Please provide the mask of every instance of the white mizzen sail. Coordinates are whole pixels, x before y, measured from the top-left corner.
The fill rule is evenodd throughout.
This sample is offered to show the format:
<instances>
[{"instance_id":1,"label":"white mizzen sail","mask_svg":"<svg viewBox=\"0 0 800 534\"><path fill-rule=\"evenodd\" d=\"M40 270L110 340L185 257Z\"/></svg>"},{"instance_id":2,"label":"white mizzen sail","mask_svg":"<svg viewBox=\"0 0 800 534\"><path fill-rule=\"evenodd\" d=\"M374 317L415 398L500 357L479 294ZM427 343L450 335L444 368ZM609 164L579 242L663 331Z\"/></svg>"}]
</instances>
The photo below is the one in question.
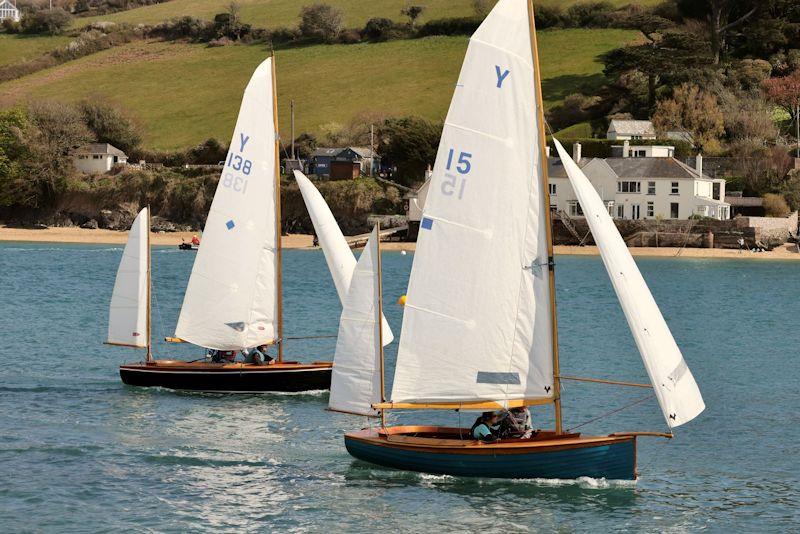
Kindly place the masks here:
<instances>
[{"instance_id":1,"label":"white mizzen sail","mask_svg":"<svg viewBox=\"0 0 800 534\"><path fill-rule=\"evenodd\" d=\"M527 2L523 0L500 0L472 37L445 124L423 214L405 309L392 397L395 403L450 403L487 401L505 405L553 398L552 332L544 197L537 106Z\"/></svg>"},{"instance_id":2,"label":"white mizzen sail","mask_svg":"<svg viewBox=\"0 0 800 534\"><path fill-rule=\"evenodd\" d=\"M333 410L362 415L374 416L379 413L370 406L381 401L380 383L381 384L380 312L378 304L379 280L380 274L378 266L378 230L374 229L353 273L349 289L343 303L343 310L340 320L331 384L329 407Z\"/></svg>"},{"instance_id":3,"label":"white mizzen sail","mask_svg":"<svg viewBox=\"0 0 800 534\"><path fill-rule=\"evenodd\" d=\"M299 187L327 262L328 267L341 302L343 305L347 296L353 274L356 267L356 259L327 204L322 196L310 180L302 173L295 170L294 175ZM383 317L383 342L385 346L391 343L394 338L387 321Z\"/></svg>"},{"instance_id":4,"label":"white mizzen sail","mask_svg":"<svg viewBox=\"0 0 800 534\"><path fill-rule=\"evenodd\" d=\"M260 63L246 87L229 151L210 210L184 299L175 336L199 346L223 350L237 350L275 341L277 334L277 242L275 222L276 190L275 152L276 132L273 116L273 95L272 58Z\"/></svg>"},{"instance_id":5,"label":"white mizzen sail","mask_svg":"<svg viewBox=\"0 0 800 534\"><path fill-rule=\"evenodd\" d=\"M143 208L136 217L131 228L118 269L110 305L107 343L111 344L145 348L148 344L148 294L149 242L149 217L148 208Z\"/></svg>"},{"instance_id":6,"label":"white mizzen sail","mask_svg":"<svg viewBox=\"0 0 800 534\"><path fill-rule=\"evenodd\" d=\"M670 427L676 427L690 421L702 412L705 406L697 385L649 289L601 199L588 179L567 153L559 142L554 139L557 150L588 223L644 363L665 418Z\"/></svg>"}]
</instances>

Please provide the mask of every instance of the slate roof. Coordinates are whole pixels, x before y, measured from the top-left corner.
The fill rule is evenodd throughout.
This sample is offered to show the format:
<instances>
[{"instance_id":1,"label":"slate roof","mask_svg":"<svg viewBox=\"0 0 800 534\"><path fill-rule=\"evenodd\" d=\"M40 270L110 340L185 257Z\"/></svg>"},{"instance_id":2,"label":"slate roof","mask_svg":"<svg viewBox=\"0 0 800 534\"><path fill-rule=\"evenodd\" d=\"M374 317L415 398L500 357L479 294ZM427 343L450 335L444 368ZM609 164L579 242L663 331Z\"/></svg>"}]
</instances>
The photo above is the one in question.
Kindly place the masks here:
<instances>
[{"instance_id":1,"label":"slate roof","mask_svg":"<svg viewBox=\"0 0 800 534\"><path fill-rule=\"evenodd\" d=\"M651 121L643 120L630 120L612 119L607 132L615 132L622 135L655 135L655 130Z\"/></svg>"},{"instance_id":2,"label":"slate roof","mask_svg":"<svg viewBox=\"0 0 800 534\"><path fill-rule=\"evenodd\" d=\"M567 178L567 174L561 161L557 156L548 158L548 178ZM589 162L596 158L581 158L581 161L578 165L582 170Z\"/></svg>"},{"instance_id":3,"label":"slate roof","mask_svg":"<svg viewBox=\"0 0 800 534\"><path fill-rule=\"evenodd\" d=\"M752 197L730 196L726 196L724 201L732 206L739 207L761 207L763 204L763 199L760 197Z\"/></svg>"},{"instance_id":4,"label":"slate roof","mask_svg":"<svg viewBox=\"0 0 800 534\"><path fill-rule=\"evenodd\" d=\"M121 150L108 143L93 143L91 144L84 145L77 149L77 153L82 154L88 154L115 155L127 158L127 155Z\"/></svg>"},{"instance_id":5,"label":"slate roof","mask_svg":"<svg viewBox=\"0 0 800 534\"><path fill-rule=\"evenodd\" d=\"M700 177L696 170L671 157L654 157L624 158L619 157L615 158L606 158L606 163L612 168L619 178L625 179L662 178L687 179L695 179ZM702 178L709 179L711 178L703 174Z\"/></svg>"},{"instance_id":6,"label":"slate roof","mask_svg":"<svg viewBox=\"0 0 800 534\"><path fill-rule=\"evenodd\" d=\"M371 148L367 147L347 147L351 150L357 154L362 158L369 158L373 156L373 152Z\"/></svg>"},{"instance_id":7,"label":"slate roof","mask_svg":"<svg viewBox=\"0 0 800 534\"><path fill-rule=\"evenodd\" d=\"M323 156L333 157L340 152L343 148L317 148L311 153L311 157L318 157Z\"/></svg>"}]
</instances>

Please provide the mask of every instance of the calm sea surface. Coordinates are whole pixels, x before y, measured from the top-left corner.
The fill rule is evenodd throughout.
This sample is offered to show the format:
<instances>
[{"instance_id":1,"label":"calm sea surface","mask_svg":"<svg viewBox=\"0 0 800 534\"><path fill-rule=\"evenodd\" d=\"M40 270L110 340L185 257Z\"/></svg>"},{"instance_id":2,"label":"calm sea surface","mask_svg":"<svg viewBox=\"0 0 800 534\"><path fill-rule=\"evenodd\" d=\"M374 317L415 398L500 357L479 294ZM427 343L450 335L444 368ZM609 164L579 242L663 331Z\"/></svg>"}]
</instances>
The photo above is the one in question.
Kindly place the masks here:
<instances>
[{"instance_id":1,"label":"calm sea surface","mask_svg":"<svg viewBox=\"0 0 800 534\"><path fill-rule=\"evenodd\" d=\"M733 260L645 259L637 260L704 394L707 410L698 419L676 430L676 440L640 439L639 453L640 480L636 485L598 481L511 481L434 476L387 470L353 460L344 450L342 432L364 426L362 418L326 412L327 394L242 396L184 394L122 386L116 366L142 358L140 351L104 346L108 303L122 247L0 243L0 531L266 531L355 531L371 529L502 531L695 531L796 531L800 526L800 264ZM557 274L562 369L565 373L645 382L647 377L599 258L558 257ZM286 329L289 336L336 333L340 306L321 252L286 251L284 268ZM154 336L172 335L194 254L160 247L154 251ZM565 426L571 427L647 395L645 390L568 382L564 395ZM581 431L662 430L666 427L653 398L632 408L581 427ZM414 255L383 254L386 315L398 334L403 310L393 303L404 291ZM306 360L332 357L335 339L287 342L287 354ZM426 421L458 424L457 413L390 415L394 422ZM192 347L158 344L154 352L161 357L200 356ZM533 410L539 427L550 425L549 408ZM397 342L387 349L389 378L393 370ZM473 416L465 414L460 422L469 425Z\"/></svg>"}]
</instances>

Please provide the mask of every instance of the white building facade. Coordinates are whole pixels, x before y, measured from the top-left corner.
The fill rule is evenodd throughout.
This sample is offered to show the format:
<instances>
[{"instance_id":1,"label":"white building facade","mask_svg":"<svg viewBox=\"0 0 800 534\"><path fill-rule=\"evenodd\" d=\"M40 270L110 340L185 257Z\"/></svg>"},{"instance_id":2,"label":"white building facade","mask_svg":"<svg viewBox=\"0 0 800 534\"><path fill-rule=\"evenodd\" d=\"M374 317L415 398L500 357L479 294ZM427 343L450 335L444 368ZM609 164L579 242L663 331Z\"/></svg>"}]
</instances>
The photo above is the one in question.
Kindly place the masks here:
<instances>
[{"instance_id":1,"label":"white building facade","mask_svg":"<svg viewBox=\"0 0 800 534\"><path fill-rule=\"evenodd\" d=\"M121 165L127 165L127 155L119 149L107 143L95 143L80 147L73 155L73 161L75 166L79 171L90 174L97 173L106 173L116 166Z\"/></svg>"},{"instance_id":2,"label":"white building facade","mask_svg":"<svg viewBox=\"0 0 800 534\"><path fill-rule=\"evenodd\" d=\"M0 21L7 20L11 20L16 22L20 22L20 13L16 6L11 3L10 0L2 0L0 3Z\"/></svg>"},{"instance_id":3,"label":"white building facade","mask_svg":"<svg viewBox=\"0 0 800 534\"><path fill-rule=\"evenodd\" d=\"M610 122L607 132L607 139L612 140L649 140L656 139L656 133L652 122L647 120L627 120L613 119Z\"/></svg>"},{"instance_id":4,"label":"white building facade","mask_svg":"<svg viewBox=\"0 0 800 534\"><path fill-rule=\"evenodd\" d=\"M723 220L730 219L730 205L725 202L725 180L710 178L702 173L702 157L698 156L698 169L694 169L671 157L645 157L591 158L581 159L577 162L597 191L611 216L620 219L687 219L693 215L703 216ZM559 159L550 158L549 166L551 208L563 212L572 217L582 217L583 213Z\"/></svg>"}]
</instances>

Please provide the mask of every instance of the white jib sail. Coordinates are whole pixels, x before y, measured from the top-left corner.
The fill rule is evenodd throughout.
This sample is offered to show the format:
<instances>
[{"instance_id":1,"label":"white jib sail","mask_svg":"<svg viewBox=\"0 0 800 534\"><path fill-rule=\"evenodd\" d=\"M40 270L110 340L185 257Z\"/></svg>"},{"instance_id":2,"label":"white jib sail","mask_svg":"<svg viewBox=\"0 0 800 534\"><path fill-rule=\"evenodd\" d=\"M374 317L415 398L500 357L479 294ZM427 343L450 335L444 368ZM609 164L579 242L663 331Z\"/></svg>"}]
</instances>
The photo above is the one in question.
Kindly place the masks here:
<instances>
[{"instance_id":1,"label":"white jib sail","mask_svg":"<svg viewBox=\"0 0 800 534\"><path fill-rule=\"evenodd\" d=\"M331 383L329 407L333 410L363 415L377 415L377 411L370 406L381 401L380 394L380 315L378 303L379 275L377 259L378 251L377 227L372 233L367 244L362 253L352 274L352 280L343 304L343 311L341 315Z\"/></svg>"},{"instance_id":2,"label":"white jib sail","mask_svg":"<svg viewBox=\"0 0 800 534\"><path fill-rule=\"evenodd\" d=\"M148 307L147 288L149 257L148 245L149 221L148 209L144 207L136 217L131 228L118 269L110 305L107 343L145 348L148 343L147 333Z\"/></svg>"},{"instance_id":3,"label":"white jib sail","mask_svg":"<svg viewBox=\"0 0 800 534\"><path fill-rule=\"evenodd\" d=\"M356 265L356 259L326 202L312 182L302 173L295 170L294 175L299 187L311 219L341 302L344 304ZM391 343L394 338L387 321L383 317L383 342L385 346Z\"/></svg>"},{"instance_id":4,"label":"white jib sail","mask_svg":"<svg viewBox=\"0 0 800 534\"><path fill-rule=\"evenodd\" d=\"M392 396L392 402L431 402L492 401L503 405L512 400L548 399L553 397L552 338L544 198L537 107L529 26L526 0L500 0L471 39L444 127L421 223L405 308Z\"/></svg>"},{"instance_id":5,"label":"white jib sail","mask_svg":"<svg viewBox=\"0 0 800 534\"><path fill-rule=\"evenodd\" d=\"M669 427L675 427L690 421L702 412L705 406L697 385L647 285L600 197L581 169L577 166L558 141L554 139L557 150L588 223L646 368L657 398Z\"/></svg>"},{"instance_id":6,"label":"white jib sail","mask_svg":"<svg viewBox=\"0 0 800 534\"><path fill-rule=\"evenodd\" d=\"M272 59L267 59L258 66L245 90L238 118L213 202L211 206L184 299L176 330L176 336L199 346L223 350L237 350L274 341L277 335L277 314L276 281L277 261L275 217L276 196L275 173L275 151L276 129L273 117Z\"/></svg>"}]
</instances>

